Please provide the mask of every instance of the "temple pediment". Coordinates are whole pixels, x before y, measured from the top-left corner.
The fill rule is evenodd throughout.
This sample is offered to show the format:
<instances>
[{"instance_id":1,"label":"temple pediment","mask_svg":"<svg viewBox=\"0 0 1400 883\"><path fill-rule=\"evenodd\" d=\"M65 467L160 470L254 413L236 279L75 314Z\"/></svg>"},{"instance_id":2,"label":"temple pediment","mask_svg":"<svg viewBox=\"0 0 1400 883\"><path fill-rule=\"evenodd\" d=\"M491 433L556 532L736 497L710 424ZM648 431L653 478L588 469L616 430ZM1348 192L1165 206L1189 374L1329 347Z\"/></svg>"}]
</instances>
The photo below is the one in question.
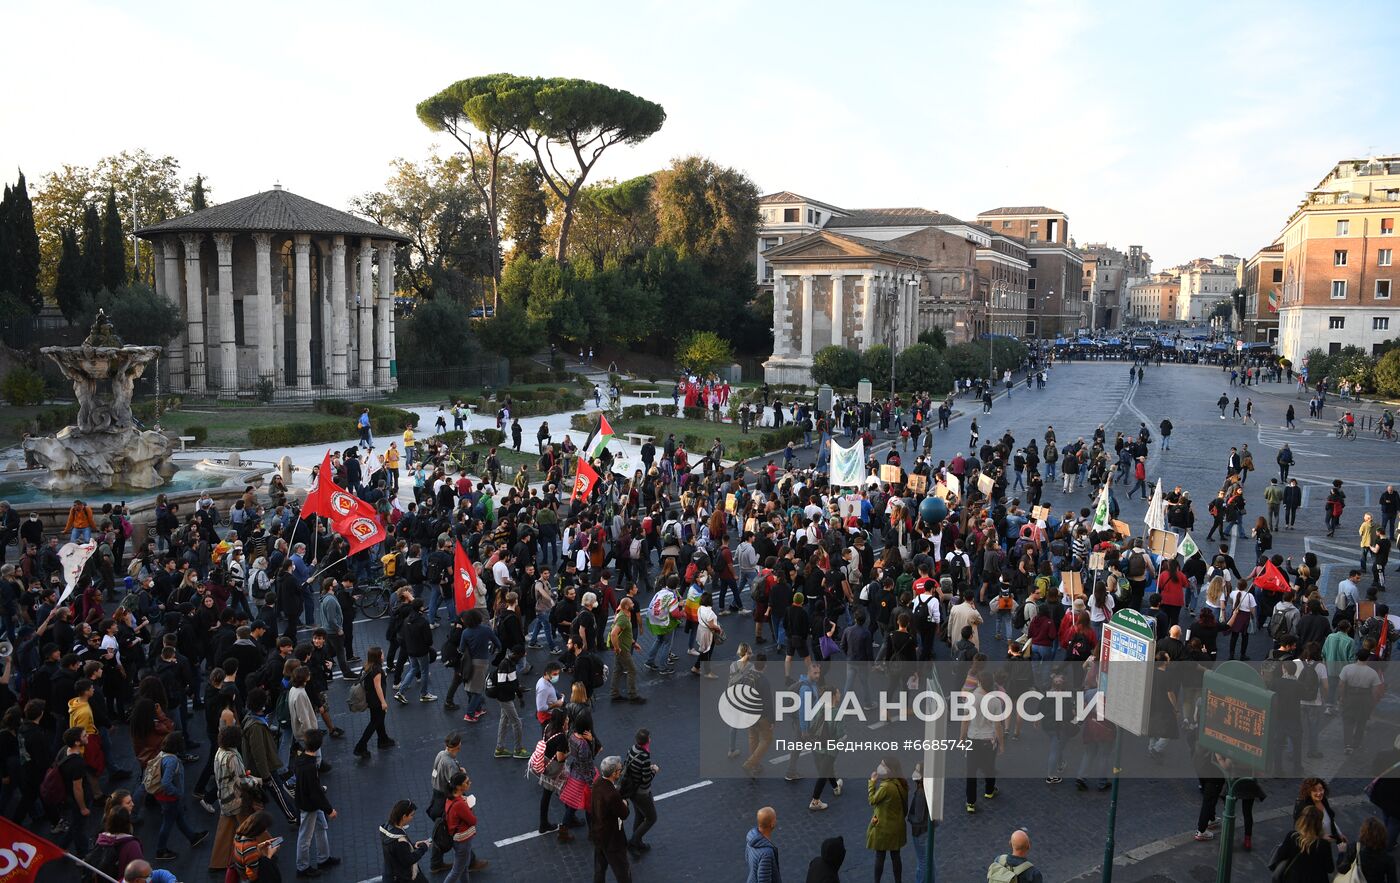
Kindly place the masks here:
<instances>
[{"instance_id":1,"label":"temple pediment","mask_svg":"<svg viewBox=\"0 0 1400 883\"><path fill-rule=\"evenodd\" d=\"M847 259L855 261L902 261L906 266L912 261L919 265L927 262L921 257L890 247L886 243L827 231L817 231L763 251L763 257L767 262L776 264L797 263L811 259Z\"/></svg>"}]
</instances>

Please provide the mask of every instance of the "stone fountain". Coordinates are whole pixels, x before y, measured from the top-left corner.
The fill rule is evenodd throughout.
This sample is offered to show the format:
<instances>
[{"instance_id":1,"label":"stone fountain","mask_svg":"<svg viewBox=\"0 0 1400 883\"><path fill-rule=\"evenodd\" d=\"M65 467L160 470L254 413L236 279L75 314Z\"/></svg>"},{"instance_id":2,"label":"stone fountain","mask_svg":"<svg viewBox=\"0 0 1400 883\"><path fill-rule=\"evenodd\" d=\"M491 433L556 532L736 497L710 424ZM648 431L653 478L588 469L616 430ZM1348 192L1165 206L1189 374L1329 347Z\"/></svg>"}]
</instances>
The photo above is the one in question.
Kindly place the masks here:
<instances>
[{"instance_id":1,"label":"stone fountain","mask_svg":"<svg viewBox=\"0 0 1400 883\"><path fill-rule=\"evenodd\" d=\"M161 346L125 346L100 309L89 335L79 347L43 347L41 352L53 360L72 383L78 404L77 425L64 428L56 436L28 438L23 448L48 470L34 483L49 491L73 491L110 488L116 485L135 488L151 488L164 484L175 470L171 462L172 440L160 432L136 429L131 410L134 383L162 350Z\"/></svg>"}]
</instances>

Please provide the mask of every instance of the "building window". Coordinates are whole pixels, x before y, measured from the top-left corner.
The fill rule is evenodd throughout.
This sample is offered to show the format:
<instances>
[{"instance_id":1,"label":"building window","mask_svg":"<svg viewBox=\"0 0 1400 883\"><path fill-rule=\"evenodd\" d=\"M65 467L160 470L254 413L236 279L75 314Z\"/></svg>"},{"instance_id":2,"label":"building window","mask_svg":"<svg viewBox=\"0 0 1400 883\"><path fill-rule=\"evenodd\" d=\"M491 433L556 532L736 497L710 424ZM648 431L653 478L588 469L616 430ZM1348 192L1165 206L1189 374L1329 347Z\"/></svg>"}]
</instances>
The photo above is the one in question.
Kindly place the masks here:
<instances>
[{"instance_id":1,"label":"building window","mask_svg":"<svg viewBox=\"0 0 1400 883\"><path fill-rule=\"evenodd\" d=\"M1277 268L1272 271L1272 281L1275 283L1281 283L1283 280L1283 272L1281 268Z\"/></svg>"},{"instance_id":2,"label":"building window","mask_svg":"<svg viewBox=\"0 0 1400 883\"><path fill-rule=\"evenodd\" d=\"M1392 249L1386 248L1382 249L1378 249L1377 258L1378 266L1383 267L1387 267L1392 265Z\"/></svg>"},{"instance_id":3,"label":"building window","mask_svg":"<svg viewBox=\"0 0 1400 883\"><path fill-rule=\"evenodd\" d=\"M814 223L814 213L812 209L807 209L807 223L810 224Z\"/></svg>"},{"instance_id":4,"label":"building window","mask_svg":"<svg viewBox=\"0 0 1400 883\"><path fill-rule=\"evenodd\" d=\"M1036 278L1027 278L1027 290L1032 291L1036 290Z\"/></svg>"},{"instance_id":5,"label":"building window","mask_svg":"<svg viewBox=\"0 0 1400 883\"><path fill-rule=\"evenodd\" d=\"M1328 348L1328 355L1335 355L1339 353L1342 345L1338 342L1330 342Z\"/></svg>"},{"instance_id":6,"label":"building window","mask_svg":"<svg viewBox=\"0 0 1400 883\"><path fill-rule=\"evenodd\" d=\"M1034 310L1036 307L1036 299L1033 297L1027 297L1026 302L1026 308L1029 310Z\"/></svg>"},{"instance_id":7,"label":"building window","mask_svg":"<svg viewBox=\"0 0 1400 883\"><path fill-rule=\"evenodd\" d=\"M1027 335L1034 337L1037 333L1037 321L1033 319L1028 319L1025 326Z\"/></svg>"},{"instance_id":8,"label":"building window","mask_svg":"<svg viewBox=\"0 0 1400 883\"><path fill-rule=\"evenodd\" d=\"M1007 220L1003 220L1001 223L1002 229L1008 229L1012 226L1011 222Z\"/></svg>"},{"instance_id":9,"label":"building window","mask_svg":"<svg viewBox=\"0 0 1400 883\"><path fill-rule=\"evenodd\" d=\"M1349 220L1336 220L1336 236L1349 236Z\"/></svg>"},{"instance_id":10,"label":"building window","mask_svg":"<svg viewBox=\"0 0 1400 883\"><path fill-rule=\"evenodd\" d=\"M1334 266L1341 267L1347 266L1347 250L1334 250Z\"/></svg>"},{"instance_id":11,"label":"building window","mask_svg":"<svg viewBox=\"0 0 1400 883\"><path fill-rule=\"evenodd\" d=\"M1340 330L1345 328L1345 316L1329 316L1329 330Z\"/></svg>"},{"instance_id":12,"label":"building window","mask_svg":"<svg viewBox=\"0 0 1400 883\"><path fill-rule=\"evenodd\" d=\"M1345 299L1347 295L1347 284L1346 280L1333 280L1331 283L1331 299Z\"/></svg>"},{"instance_id":13,"label":"building window","mask_svg":"<svg viewBox=\"0 0 1400 883\"><path fill-rule=\"evenodd\" d=\"M1031 257L1028 259L1029 269L1037 269L1037 258Z\"/></svg>"},{"instance_id":14,"label":"building window","mask_svg":"<svg viewBox=\"0 0 1400 883\"><path fill-rule=\"evenodd\" d=\"M1039 240L1039 234L1034 230L1029 231L1028 241L1034 242Z\"/></svg>"},{"instance_id":15,"label":"building window","mask_svg":"<svg viewBox=\"0 0 1400 883\"><path fill-rule=\"evenodd\" d=\"M817 211L815 214L815 223L820 224L822 216L821 212Z\"/></svg>"},{"instance_id":16,"label":"building window","mask_svg":"<svg viewBox=\"0 0 1400 883\"><path fill-rule=\"evenodd\" d=\"M1384 331L1389 330L1389 317L1373 317L1372 331Z\"/></svg>"},{"instance_id":17,"label":"building window","mask_svg":"<svg viewBox=\"0 0 1400 883\"><path fill-rule=\"evenodd\" d=\"M1394 218L1382 218L1380 221L1380 235L1392 235L1394 232Z\"/></svg>"},{"instance_id":18,"label":"building window","mask_svg":"<svg viewBox=\"0 0 1400 883\"><path fill-rule=\"evenodd\" d=\"M1375 291L1374 295L1377 300L1386 300L1390 299L1391 293L1391 280L1387 279L1376 280L1375 285Z\"/></svg>"},{"instance_id":19,"label":"building window","mask_svg":"<svg viewBox=\"0 0 1400 883\"><path fill-rule=\"evenodd\" d=\"M798 223L800 220L800 209L794 208L788 208L783 210L783 219L785 223Z\"/></svg>"}]
</instances>

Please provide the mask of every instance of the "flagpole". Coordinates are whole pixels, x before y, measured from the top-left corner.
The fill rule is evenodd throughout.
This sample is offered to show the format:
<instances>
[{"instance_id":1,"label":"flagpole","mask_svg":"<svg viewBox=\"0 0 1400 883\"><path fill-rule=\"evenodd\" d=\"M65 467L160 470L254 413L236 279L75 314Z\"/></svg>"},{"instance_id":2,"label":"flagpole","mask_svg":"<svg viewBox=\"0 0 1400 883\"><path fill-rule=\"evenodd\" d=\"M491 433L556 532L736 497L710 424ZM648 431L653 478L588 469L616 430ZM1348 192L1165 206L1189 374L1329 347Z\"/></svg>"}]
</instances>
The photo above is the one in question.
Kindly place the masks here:
<instances>
[{"instance_id":1,"label":"flagpole","mask_svg":"<svg viewBox=\"0 0 1400 883\"><path fill-rule=\"evenodd\" d=\"M99 869L86 862L72 853L64 852L63 857L70 860L76 864L92 873L100 880L110 883L121 883Z\"/></svg>"}]
</instances>

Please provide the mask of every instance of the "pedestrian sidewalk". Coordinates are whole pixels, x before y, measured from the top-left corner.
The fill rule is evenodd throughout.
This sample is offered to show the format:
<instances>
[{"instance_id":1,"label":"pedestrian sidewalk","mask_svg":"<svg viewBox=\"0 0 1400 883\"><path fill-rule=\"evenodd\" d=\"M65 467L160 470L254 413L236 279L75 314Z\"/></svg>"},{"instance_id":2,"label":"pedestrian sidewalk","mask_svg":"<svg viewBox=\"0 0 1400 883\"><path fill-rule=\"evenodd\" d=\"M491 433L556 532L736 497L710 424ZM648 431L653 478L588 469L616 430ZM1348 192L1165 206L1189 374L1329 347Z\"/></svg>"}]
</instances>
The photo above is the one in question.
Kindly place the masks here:
<instances>
[{"instance_id":1,"label":"pedestrian sidewalk","mask_svg":"<svg viewBox=\"0 0 1400 883\"><path fill-rule=\"evenodd\" d=\"M1117 855L1114 862L1113 883L1208 883L1215 880L1221 845L1219 829L1215 831L1216 839L1204 842L1196 841L1192 830L1145 844ZM1256 810L1252 850L1243 850L1242 818L1238 804L1232 856L1231 879L1239 881L1263 881L1271 878L1267 864L1274 850L1292 828L1292 812L1296 784L1294 780L1266 780L1265 789L1269 796ZM1361 823L1374 809L1363 795L1335 797L1330 801L1339 815L1338 827L1353 840ZM1090 870L1067 879L1066 883L1102 883L1102 867L1100 863ZM1118 828L1120 835L1132 826L1131 809L1125 813L1120 809ZM1197 807L1190 807L1189 812L1194 814ZM1223 812L1223 802L1217 810Z\"/></svg>"}]
</instances>

